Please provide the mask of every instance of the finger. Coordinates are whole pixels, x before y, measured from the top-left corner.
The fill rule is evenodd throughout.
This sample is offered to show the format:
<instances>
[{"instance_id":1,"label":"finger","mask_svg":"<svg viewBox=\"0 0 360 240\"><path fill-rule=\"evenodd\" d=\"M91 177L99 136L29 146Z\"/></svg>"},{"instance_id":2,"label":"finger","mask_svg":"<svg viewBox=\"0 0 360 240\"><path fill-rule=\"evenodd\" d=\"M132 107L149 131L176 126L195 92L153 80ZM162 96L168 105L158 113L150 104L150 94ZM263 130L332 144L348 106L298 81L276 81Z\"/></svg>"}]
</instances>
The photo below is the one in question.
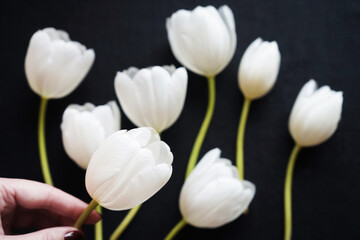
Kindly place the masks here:
<instances>
[{"instance_id":1,"label":"finger","mask_svg":"<svg viewBox=\"0 0 360 240\"><path fill-rule=\"evenodd\" d=\"M3 182L6 187L15 199L16 203L22 207L28 209L44 209L61 216L64 216L71 219L75 221L87 206L87 204L80 200L58 189L43 183L28 180L16 179L10 179L0 178L0 181ZM89 216L86 223L93 224L100 220L101 216L94 210Z\"/></svg>"},{"instance_id":2,"label":"finger","mask_svg":"<svg viewBox=\"0 0 360 240\"><path fill-rule=\"evenodd\" d=\"M30 240L60 240L83 239L84 237L83 233L78 230L74 228L68 227L58 227L54 228L50 228L28 234L12 236L2 236L1 240L25 240L23 239ZM72 238L70 237L72 234Z\"/></svg>"},{"instance_id":3,"label":"finger","mask_svg":"<svg viewBox=\"0 0 360 240\"><path fill-rule=\"evenodd\" d=\"M52 213L47 210L32 210L34 211L26 210L21 210L23 211L18 211L14 217L15 221L13 222L11 227L14 229L20 229L30 227L34 227L37 229L43 229L58 226L71 226L74 224L74 220L70 218L64 216L60 216ZM6 231L4 232L8 232L10 231Z\"/></svg>"}]
</instances>

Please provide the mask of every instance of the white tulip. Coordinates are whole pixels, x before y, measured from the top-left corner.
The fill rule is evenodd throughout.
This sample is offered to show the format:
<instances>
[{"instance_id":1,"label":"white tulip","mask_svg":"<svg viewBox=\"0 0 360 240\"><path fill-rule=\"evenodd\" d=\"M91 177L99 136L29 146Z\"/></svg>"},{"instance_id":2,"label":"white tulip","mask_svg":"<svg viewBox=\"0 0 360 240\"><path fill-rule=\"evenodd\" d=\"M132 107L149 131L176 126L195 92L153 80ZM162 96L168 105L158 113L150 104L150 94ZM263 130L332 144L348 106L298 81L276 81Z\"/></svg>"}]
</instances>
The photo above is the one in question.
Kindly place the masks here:
<instances>
[{"instance_id":1,"label":"white tulip","mask_svg":"<svg viewBox=\"0 0 360 240\"><path fill-rule=\"evenodd\" d=\"M101 144L92 157L89 164L86 175L86 188L91 197L103 207L113 210L124 210L132 208L142 203L151 197L165 185L170 178L172 171L172 166L173 156L167 144L161 141L157 132L153 128L141 127L129 131L121 130L111 135Z\"/></svg>"},{"instance_id":2,"label":"white tulip","mask_svg":"<svg viewBox=\"0 0 360 240\"><path fill-rule=\"evenodd\" d=\"M250 181L241 181L238 176L238 171L236 167L232 165L229 159L220 158L221 151L217 148L208 152L200 161L186 180L182 188L180 196L180 210L186 222L194 226L202 228L214 228L219 227L232 221L238 217L247 209L255 194L255 187Z\"/></svg>"},{"instance_id":3,"label":"white tulip","mask_svg":"<svg viewBox=\"0 0 360 240\"><path fill-rule=\"evenodd\" d=\"M47 28L35 32L31 38L25 59L25 70L28 82L32 90L43 98L61 98L72 92L81 82L88 72L94 61L95 55L94 51L85 47L78 42L71 41L68 35L65 31L57 30L53 28Z\"/></svg>"},{"instance_id":4,"label":"white tulip","mask_svg":"<svg viewBox=\"0 0 360 240\"><path fill-rule=\"evenodd\" d=\"M281 56L278 47L277 43L275 41L271 42L264 41L260 37L251 43L244 53L240 63L238 75L238 82L241 90L247 99L256 99L264 96L271 90L275 83L277 78L280 66Z\"/></svg>"},{"instance_id":5,"label":"white tulip","mask_svg":"<svg viewBox=\"0 0 360 240\"><path fill-rule=\"evenodd\" d=\"M179 62L192 71L198 74L208 77L213 77L222 71L228 64L234 55L236 47L236 33L234 17L232 11L228 6L225 5L217 9L212 6L203 7L199 6L192 11L188 11L182 9L172 14L172 16L166 20L166 27L171 48L173 53Z\"/></svg>"},{"instance_id":6,"label":"white tulip","mask_svg":"<svg viewBox=\"0 0 360 240\"><path fill-rule=\"evenodd\" d=\"M290 132L296 143L303 147L314 146L319 144L325 141L331 137L337 128L338 123L341 117L343 98L343 93L331 90L329 86L324 86L318 89L315 80L310 80L302 88L297 97L292 110L289 121L289 126Z\"/></svg>"},{"instance_id":7,"label":"white tulip","mask_svg":"<svg viewBox=\"0 0 360 240\"><path fill-rule=\"evenodd\" d=\"M114 100L108 103L108 104L95 107L92 103L87 103L82 106L78 105L69 105L64 112L61 127L63 144L66 152L70 158L78 164L81 168L86 169L93 154L98 147L105 139L107 137L120 129L120 111Z\"/></svg>"},{"instance_id":8,"label":"white tulip","mask_svg":"<svg viewBox=\"0 0 360 240\"><path fill-rule=\"evenodd\" d=\"M165 66L163 67L155 66L149 68L139 69L132 67L122 72L118 72L115 79L115 89L122 108L129 119L136 125L140 127L145 126L152 127L159 133L168 128L177 120L183 108L185 100L187 87L187 73L184 67L176 69L174 66Z\"/></svg>"}]
</instances>

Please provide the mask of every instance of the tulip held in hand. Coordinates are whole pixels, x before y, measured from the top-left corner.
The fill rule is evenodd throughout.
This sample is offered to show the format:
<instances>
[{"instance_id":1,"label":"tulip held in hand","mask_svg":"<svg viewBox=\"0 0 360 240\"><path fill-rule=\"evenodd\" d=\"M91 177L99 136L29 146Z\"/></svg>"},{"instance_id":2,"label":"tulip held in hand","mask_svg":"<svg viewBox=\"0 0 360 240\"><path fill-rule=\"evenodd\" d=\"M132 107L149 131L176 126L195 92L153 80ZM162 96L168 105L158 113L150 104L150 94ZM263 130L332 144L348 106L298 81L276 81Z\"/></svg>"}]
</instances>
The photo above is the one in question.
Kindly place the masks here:
<instances>
[{"instance_id":1,"label":"tulip held in hand","mask_svg":"<svg viewBox=\"0 0 360 240\"><path fill-rule=\"evenodd\" d=\"M159 136L154 129L142 127L128 131L122 130L111 135L101 144L92 157L89 164L86 174L86 187L90 196L102 206L112 210L124 210L132 208L144 202L162 188L170 178L172 171L172 166L173 156L168 146L165 142L161 141Z\"/></svg>"},{"instance_id":2,"label":"tulip held in hand","mask_svg":"<svg viewBox=\"0 0 360 240\"><path fill-rule=\"evenodd\" d=\"M236 219L247 209L255 194L255 186L251 182L239 179L237 170L228 159L220 158L221 151L217 148L208 152L199 162L186 180L182 188L180 195L180 209L183 216L183 220L179 222L169 234L165 240L171 240L177 233L183 227L188 223L196 227L205 228L216 228L224 225Z\"/></svg>"},{"instance_id":3,"label":"tulip held in hand","mask_svg":"<svg viewBox=\"0 0 360 240\"><path fill-rule=\"evenodd\" d=\"M338 92L331 90L329 86L324 86L318 89L315 80L310 80L302 88L297 97L292 110L289 121L289 128L292 136L296 143L291 154L288 164L287 169L285 182L284 199L285 226L284 237L285 240L290 240L292 231L292 220L291 197L293 173L296 159L302 147L306 147L315 146L322 143L331 137L336 130L341 117L343 98L342 92Z\"/></svg>"},{"instance_id":4,"label":"tulip held in hand","mask_svg":"<svg viewBox=\"0 0 360 240\"><path fill-rule=\"evenodd\" d=\"M173 65L163 67L157 66L146 68L140 70L136 68L132 67L122 72L118 72L115 79L115 89L122 108L129 119L138 127L152 127L159 133L170 127L178 118L183 108L185 100L187 87L187 74L186 69L182 67L177 69Z\"/></svg>"},{"instance_id":5,"label":"tulip held in hand","mask_svg":"<svg viewBox=\"0 0 360 240\"><path fill-rule=\"evenodd\" d=\"M73 105L68 106L64 112L61 127L63 144L66 152L70 158L78 164L81 168L86 169L93 154L101 143L110 135L120 129L120 111L114 100L108 103L108 104L95 107L92 103L87 103L82 106L73 104Z\"/></svg>"},{"instance_id":6,"label":"tulip held in hand","mask_svg":"<svg viewBox=\"0 0 360 240\"><path fill-rule=\"evenodd\" d=\"M93 155L88 166L86 174L86 187L89 194L93 200L76 222L75 227L79 228L88 215L97 204L102 206L111 210L126 210L134 207L146 201L164 186L171 177L173 156L167 144L161 140L158 134L154 129L146 127L142 127L127 131L123 130L114 133L107 138L98 148Z\"/></svg>"},{"instance_id":7,"label":"tulip held in hand","mask_svg":"<svg viewBox=\"0 0 360 240\"><path fill-rule=\"evenodd\" d=\"M260 38L258 38L251 43L244 53L239 66L238 79L239 86L245 98L239 124L237 140L237 149L236 158L240 179L244 179L244 137L247 118L252 100L260 98L267 94L272 88L275 83L279 70L281 56L276 41L270 42L264 41Z\"/></svg>"}]
</instances>

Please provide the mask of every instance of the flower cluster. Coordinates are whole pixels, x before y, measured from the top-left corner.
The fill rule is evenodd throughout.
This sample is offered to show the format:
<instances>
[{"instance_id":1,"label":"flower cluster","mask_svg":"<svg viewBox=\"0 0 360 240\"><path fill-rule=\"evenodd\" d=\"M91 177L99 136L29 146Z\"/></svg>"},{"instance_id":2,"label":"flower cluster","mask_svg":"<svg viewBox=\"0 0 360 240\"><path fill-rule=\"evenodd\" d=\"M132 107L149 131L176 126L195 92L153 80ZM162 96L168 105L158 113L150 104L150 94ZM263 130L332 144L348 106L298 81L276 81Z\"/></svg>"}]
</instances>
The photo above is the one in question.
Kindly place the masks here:
<instances>
[{"instance_id":1,"label":"flower cluster","mask_svg":"<svg viewBox=\"0 0 360 240\"><path fill-rule=\"evenodd\" d=\"M167 144L160 139L160 134L174 124L181 114L187 93L188 73L185 68L196 74L206 77L208 81L209 99L208 107L190 156L184 182L179 197L180 211L183 218L165 239L172 239L182 227L188 224L201 228L216 228L235 220L246 211L255 195L255 184L244 179L244 150L245 128L251 102L259 99L269 93L274 86L279 74L281 55L276 41L268 42L258 38L251 43L245 51L240 61L237 80L240 90L244 96L244 104L239 123L236 154L236 167L230 159L220 158L221 150L216 148L207 152L198 163L199 154L214 112L216 87L215 77L224 70L234 56L237 43L235 20L233 13L228 6L222 6L218 9L212 6L199 7L191 11L181 9L171 15L166 21L168 39L174 56L184 67L177 68L173 65L148 67L140 69L133 67L117 72L114 81L114 88L124 114L138 127L130 130L120 130L120 110L115 101L110 101L104 105L96 106L91 103L80 105L72 104L65 109L61 125L63 145L66 153L77 165L86 170L86 189L93 200L74 226L79 228L88 215L98 204L112 210L123 210L132 209L126 218L131 220L139 209L140 205L161 189L169 180L172 174L173 154ZM95 58L94 50L88 49L80 43L71 40L66 32L52 28L46 28L36 32L31 38L25 60L25 72L31 89L42 98L39 119L39 142L41 160L45 181L52 185L51 175L48 167L45 144L44 121L47 100L65 97L78 86L90 70ZM311 80L303 86L297 97L290 115L289 128L291 135L295 141L295 146L290 158L285 183L285 239L291 239L291 184L295 160L301 148L321 144L334 134L341 117L343 94L332 90L327 85L318 89L315 81ZM117 239L130 221L126 219L110 239Z\"/></svg>"}]
</instances>

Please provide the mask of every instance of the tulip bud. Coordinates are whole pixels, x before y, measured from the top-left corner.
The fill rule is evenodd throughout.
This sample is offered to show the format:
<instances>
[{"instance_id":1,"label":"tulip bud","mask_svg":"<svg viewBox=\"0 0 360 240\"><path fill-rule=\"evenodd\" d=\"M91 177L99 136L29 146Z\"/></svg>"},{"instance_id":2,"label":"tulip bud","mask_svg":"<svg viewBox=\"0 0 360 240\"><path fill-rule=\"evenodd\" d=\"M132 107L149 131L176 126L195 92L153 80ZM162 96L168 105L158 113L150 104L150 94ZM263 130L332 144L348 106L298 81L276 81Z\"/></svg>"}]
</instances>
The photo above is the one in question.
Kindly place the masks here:
<instances>
[{"instance_id":1,"label":"tulip bud","mask_svg":"<svg viewBox=\"0 0 360 240\"><path fill-rule=\"evenodd\" d=\"M222 71L228 64L234 55L236 47L236 34L234 17L232 11L228 6L225 5L217 9L212 6L203 7L199 6L192 11L189 11L181 9L174 13L166 22L168 37L172 51L178 61L190 70L200 75L208 77L213 77Z\"/></svg>"},{"instance_id":2,"label":"tulip bud","mask_svg":"<svg viewBox=\"0 0 360 240\"><path fill-rule=\"evenodd\" d=\"M184 67L176 69L174 66L165 66L163 67L155 66L146 68L140 70L136 68L132 67L122 72L118 72L115 79L115 89L122 108L129 119L138 127L144 126L152 127L159 133L168 128L177 120L183 108L185 100L187 87L187 73Z\"/></svg>"},{"instance_id":3,"label":"tulip bud","mask_svg":"<svg viewBox=\"0 0 360 240\"><path fill-rule=\"evenodd\" d=\"M142 127L128 131L124 130L119 131L109 136L99 147L93 155L90 161L86 174L86 188L91 197L103 207L113 210L124 210L132 208L142 203L151 197L165 185L170 178L172 171L172 166L173 156L167 144L161 141L159 135L154 129Z\"/></svg>"},{"instance_id":4,"label":"tulip bud","mask_svg":"<svg viewBox=\"0 0 360 240\"><path fill-rule=\"evenodd\" d=\"M255 194L255 187L250 181L241 181L238 176L238 171L236 167L232 165L229 159L220 158L221 151L217 148L208 152L200 161L186 180L182 188L180 196L180 210L186 222L194 226L202 228L214 228L219 227L232 221L238 217L247 209Z\"/></svg>"},{"instance_id":5,"label":"tulip bud","mask_svg":"<svg viewBox=\"0 0 360 240\"><path fill-rule=\"evenodd\" d=\"M238 75L238 80L240 88L245 97L249 99L256 99L264 96L271 90L275 83L279 71L281 55L280 54L277 43L275 41L271 42L264 41L260 38L257 39L251 43L244 53L240 63Z\"/></svg>"},{"instance_id":6,"label":"tulip bud","mask_svg":"<svg viewBox=\"0 0 360 240\"><path fill-rule=\"evenodd\" d=\"M290 115L289 126L290 132L296 143L303 147L314 146L322 143L332 136L336 129L341 117L343 98L343 93L331 90L329 86L324 86L318 89L315 80L310 80L302 88L297 97Z\"/></svg>"},{"instance_id":7,"label":"tulip bud","mask_svg":"<svg viewBox=\"0 0 360 240\"><path fill-rule=\"evenodd\" d=\"M94 61L95 55L94 51L85 47L78 42L71 41L68 35L65 31L57 30L53 28L47 28L35 32L31 38L25 59L25 70L28 82L32 90L43 98L61 98L72 92L81 82L88 72Z\"/></svg>"},{"instance_id":8,"label":"tulip bud","mask_svg":"<svg viewBox=\"0 0 360 240\"><path fill-rule=\"evenodd\" d=\"M93 154L98 147L105 139L107 137L120 129L120 111L114 100L108 103L108 104L95 107L92 103L87 103L83 106L77 105L69 105L64 112L61 127L63 144L66 152L71 159L78 164L81 168L86 169Z\"/></svg>"}]
</instances>

